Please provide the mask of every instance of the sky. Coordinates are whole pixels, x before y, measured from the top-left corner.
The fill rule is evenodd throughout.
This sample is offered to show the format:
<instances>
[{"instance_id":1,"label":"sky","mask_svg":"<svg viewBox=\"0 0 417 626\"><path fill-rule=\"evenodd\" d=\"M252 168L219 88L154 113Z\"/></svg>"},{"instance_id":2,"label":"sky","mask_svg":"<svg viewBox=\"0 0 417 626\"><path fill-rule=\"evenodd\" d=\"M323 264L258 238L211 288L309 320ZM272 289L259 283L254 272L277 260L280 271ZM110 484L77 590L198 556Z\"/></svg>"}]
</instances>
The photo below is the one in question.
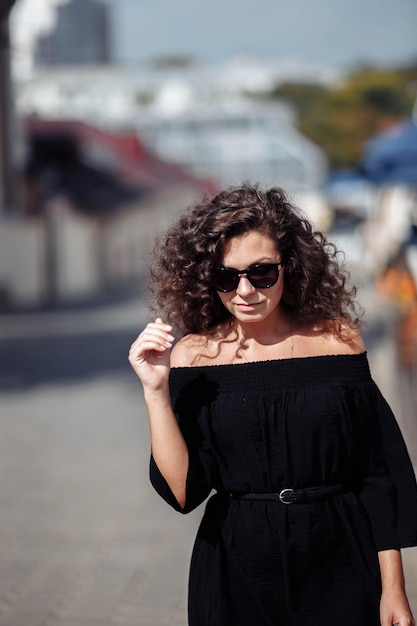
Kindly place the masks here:
<instances>
[{"instance_id":1,"label":"sky","mask_svg":"<svg viewBox=\"0 0 417 626\"><path fill-rule=\"evenodd\" d=\"M366 64L394 65L417 59L417 0L102 0L111 7L114 52L117 60L129 62L144 61L160 56L176 54L193 56L203 61L216 63L237 55L248 55L263 58L287 58L307 61L334 67L351 68ZM12 34L17 53L23 55L30 50L34 34L51 27L53 20L52 7L69 0L18 0L12 15Z\"/></svg>"}]
</instances>

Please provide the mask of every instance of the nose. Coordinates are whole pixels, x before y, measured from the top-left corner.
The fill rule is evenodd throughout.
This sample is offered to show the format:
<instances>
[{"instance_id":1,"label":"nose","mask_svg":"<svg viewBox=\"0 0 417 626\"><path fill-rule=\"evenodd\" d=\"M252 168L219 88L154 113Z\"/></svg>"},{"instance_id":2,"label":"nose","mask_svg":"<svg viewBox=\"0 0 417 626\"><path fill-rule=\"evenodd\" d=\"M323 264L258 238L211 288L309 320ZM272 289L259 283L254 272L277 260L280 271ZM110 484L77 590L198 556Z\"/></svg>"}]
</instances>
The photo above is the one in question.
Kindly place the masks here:
<instances>
[{"instance_id":1,"label":"nose","mask_svg":"<svg viewBox=\"0 0 417 626\"><path fill-rule=\"evenodd\" d=\"M248 279L246 275L244 274L240 274L239 277L240 279L238 285L236 289L236 293L239 295L244 296L254 291L255 289Z\"/></svg>"}]
</instances>

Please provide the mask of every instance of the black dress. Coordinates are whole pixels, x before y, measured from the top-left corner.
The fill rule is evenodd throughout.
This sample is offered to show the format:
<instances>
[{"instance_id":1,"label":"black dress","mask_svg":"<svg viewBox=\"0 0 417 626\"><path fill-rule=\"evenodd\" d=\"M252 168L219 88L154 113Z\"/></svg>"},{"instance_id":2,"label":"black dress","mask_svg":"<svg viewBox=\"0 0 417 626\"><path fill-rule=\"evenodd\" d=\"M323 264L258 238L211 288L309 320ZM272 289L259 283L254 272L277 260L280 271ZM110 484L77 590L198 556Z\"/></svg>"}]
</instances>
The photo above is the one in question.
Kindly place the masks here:
<instances>
[{"instance_id":1,"label":"black dress","mask_svg":"<svg viewBox=\"0 0 417 626\"><path fill-rule=\"evenodd\" d=\"M189 591L189 626L379 626L380 577L377 551L417 545L417 489L414 474L404 442L391 411L370 375L367 358L364 354L323 356L226 365L174 368L170 380L173 405L190 452L186 507L181 509L151 457L151 480L158 493L177 510L189 512L206 499L213 489L218 492L209 499L197 536L191 561ZM300 488L343 485L340 493L309 503L284 504L277 500L250 500L238 498L239 494L276 493L285 488Z\"/></svg>"}]
</instances>

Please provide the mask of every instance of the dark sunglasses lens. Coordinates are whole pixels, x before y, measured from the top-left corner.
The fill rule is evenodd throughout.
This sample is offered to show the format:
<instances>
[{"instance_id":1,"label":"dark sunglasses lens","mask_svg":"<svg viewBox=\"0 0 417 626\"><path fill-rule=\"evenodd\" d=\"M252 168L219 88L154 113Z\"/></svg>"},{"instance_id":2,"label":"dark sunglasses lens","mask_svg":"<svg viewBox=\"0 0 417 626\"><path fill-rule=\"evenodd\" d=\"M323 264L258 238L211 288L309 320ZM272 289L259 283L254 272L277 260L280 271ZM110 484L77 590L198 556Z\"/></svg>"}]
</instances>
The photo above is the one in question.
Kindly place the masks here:
<instances>
[{"instance_id":1,"label":"dark sunglasses lens","mask_svg":"<svg viewBox=\"0 0 417 626\"><path fill-rule=\"evenodd\" d=\"M213 284L216 290L226 293L234 290L237 286L239 278L237 271L225 269L220 268L215 270L213 277Z\"/></svg>"},{"instance_id":2,"label":"dark sunglasses lens","mask_svg":"<svg viewBox=\"0 0 417 626\"><path fill-rule=\"evenodd\" d=\"M258 288L267 288L273 286L277 282L279 275L279 271L276 265L266 264L262 264L251 268L248 272L248 278L252 285Z\"/></svg>"},{"instance_id":3,"label":"dark sunglasses lens","mask_svg":"<svg viewBox=\"0 0 417 626\"><path fill-rule=\"evenodd\" d=\"M248 279L255 288L268 288L274 285L277 281L279 277L279 270L276 264L260 264L250 268L246 273ZM226 293L235 290L239 282L239 272L235 270L223 268L219 268L215 270L213 277L213 284L216 290Z\"/></svg>"}]
</instances>

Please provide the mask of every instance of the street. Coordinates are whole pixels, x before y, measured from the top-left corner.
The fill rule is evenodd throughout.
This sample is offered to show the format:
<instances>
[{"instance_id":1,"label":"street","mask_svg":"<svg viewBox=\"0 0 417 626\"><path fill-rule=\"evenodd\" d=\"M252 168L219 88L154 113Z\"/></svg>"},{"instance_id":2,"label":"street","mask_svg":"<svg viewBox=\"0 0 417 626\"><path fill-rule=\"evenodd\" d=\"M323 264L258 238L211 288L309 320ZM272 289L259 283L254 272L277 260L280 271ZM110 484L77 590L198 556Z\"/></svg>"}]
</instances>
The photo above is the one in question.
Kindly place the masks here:
<instances>
[{"instance_id":1,"label":"street","mask_svg":"<svg viewBox=\"0 0 417 626\"><path fill-rule=\"evenodd\" d=\"M147 320L140 301L128 301L121 304L94 309L2 316L0 334L0 503L2 512L0 526L0 626L185 626L187 572L193 539L202 510L187 516L178 515L156 495L148 481L149 443L148 428L140 386L127 361L128 347ZM389 334L381 335L374 324L369 333L369 354L375 378L394 408L398 405L398 388L395 381L395 358ZM417 615L417 552L415 548L404 551L409 594ZM417 438L415 416L402 416L402 426L413 460L417 460Z\"/></svg>"}]
</instances>

